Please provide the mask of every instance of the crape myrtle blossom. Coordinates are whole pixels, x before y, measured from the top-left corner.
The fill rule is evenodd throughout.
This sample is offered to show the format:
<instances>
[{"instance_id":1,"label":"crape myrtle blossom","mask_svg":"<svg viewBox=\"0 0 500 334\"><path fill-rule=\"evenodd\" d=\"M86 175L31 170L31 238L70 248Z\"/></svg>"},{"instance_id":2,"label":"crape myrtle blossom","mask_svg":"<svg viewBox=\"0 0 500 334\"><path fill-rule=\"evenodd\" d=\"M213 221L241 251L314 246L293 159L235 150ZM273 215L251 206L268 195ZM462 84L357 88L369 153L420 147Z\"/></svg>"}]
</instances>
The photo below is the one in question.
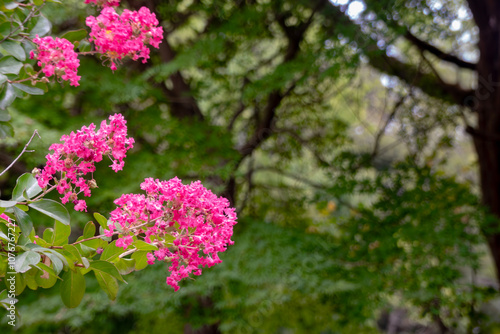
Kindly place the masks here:
<instances>
[{"instance_id":1,"label":"crape myrtle blossom","mask_svg":"<svg viewBox=\"0 0 500 334\"><path fill-rule=\"evenodd\" d=\"M84 126L75 133L72 131L70 135L64 135L60 138L63 143L52 144L49 149L55 152L46 156L47 161L43 170L35 172L38 183L41 188L46 188L53 179L57 190L62 196L61 200L64 204L70 201L74 204L77 211L86 211L86 201L77 198L80 193L87 197L91 196L91 188L97 187L96 181L92 178L87 180L84 176L95 171L95 163L100 161L107 155L113 163L109 166L116 172L123 169L126 152L133 147L134 139L127 137L127 128L125 118L120 114L116 114L109 117L110 124L103 120L98 131L93 123L88 126ZM54 177L59 172L59 178Z\"/></svg>"},{"instance_id":2,"label":"crape myrtle blossom","mask_svg":"<svg viewBox=\"0 0 500 334\"><path fill-rule=\"evenodd\" d=\"M96 5L100 7L113 7L119 6L120 2L120 0L85 0L85 4L92 4Z\"/></svg>"},{"instance_id":3,"label":"crape myrtle blossom","mask_svg":"<svg viewBox=\"0 0 500 334\"><path fill-rule=\"evenodd\" d=\"M87 17L86 22L87 26L91 28L90 36L89 40L95 44L96 51L109 59L111 70L117 70L116 63L121 61L124 57L129 57L134 60L141 58L144 64L149 59L150 49L146 46L151 45L158 48L163 38L163 31L162 27L158 27L159 23L154 13L151 13L149 9L145 7L140 8L139 11L132 11L125 9L120 16L113 7L106 7L101 11L100 15L96 17L92 16Z\"/></svg>"},{"instance_id":4,"label":"crape myrtle blossom","mask_svg":"<svg viewBox=\"0 0 500 334\"><path fill-rule=\"evenodd\" d=\"M63 38L56 38L54 39L50 36L41 38L39 38L37 34L33 41L37 46L36 51L30 51L30 58L32 59L36 58L38 60L38 64L42 69L43 73L48 77L55 75L61 79L69 81L71 86L79 86L78 80L82 77L77 75L77 70L80 64L78 57L74 49L74 45L69 41Z\"/></svg>"},{"instance_id":5,"label":"crape myrtle blossom","mask_svg":"<svg viewBox=\"0 0 500 334\"><path fill-rule=\"evenodd\" d=\"M156 251L147 254L148 264L153 264L156 260L170 262L170 275L166 281L176 292L179 288L178 282L190 274L201 275L201 267L209 267L221 262L218 253L226 250L227 245L233 244L231 238L237 217L234 209L226 198L218 197L204 187L199 180L185 186L178 177L167 181L162 181L148 178L141 184L141 188L147 194L124 194L114 202L118 207L111 213L110 222L106 231L105 236L111 236L119 232L119 237L116 242L117 246L126 249L131 245L136 238L158 247Z\"/></svg>"}]
</instances>

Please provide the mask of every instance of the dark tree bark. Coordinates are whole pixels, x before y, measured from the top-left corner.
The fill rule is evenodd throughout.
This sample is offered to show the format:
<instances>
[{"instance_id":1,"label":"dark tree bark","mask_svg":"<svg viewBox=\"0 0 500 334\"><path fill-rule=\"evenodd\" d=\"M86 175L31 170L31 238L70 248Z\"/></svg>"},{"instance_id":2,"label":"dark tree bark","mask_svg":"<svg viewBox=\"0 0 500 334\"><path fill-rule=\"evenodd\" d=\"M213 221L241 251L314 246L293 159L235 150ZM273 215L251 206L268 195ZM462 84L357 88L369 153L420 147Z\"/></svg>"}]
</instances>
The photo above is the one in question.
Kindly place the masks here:
<instances>
[{"instance_id":1,"label":"dark tree bark","mask_svg":"<svg viewBox=\"0 0 500 334\"><path fill-rule=\"evenodd\" d=\"M480 178L483 204L500 220L500 140L500 96L498 88L500 84L500 3L496 1L478 0L467 1L480 31L478 47L480 52L480 57L477 67L478 87L475 94L471 99L471 107L477 114L477 124L476 135L473 135L474 143L478 156L480 171ZM500 282L500 238L499 223L491 229L488 229L485 233L496 266L497 276Z\"/></svg>"}]
</instances>

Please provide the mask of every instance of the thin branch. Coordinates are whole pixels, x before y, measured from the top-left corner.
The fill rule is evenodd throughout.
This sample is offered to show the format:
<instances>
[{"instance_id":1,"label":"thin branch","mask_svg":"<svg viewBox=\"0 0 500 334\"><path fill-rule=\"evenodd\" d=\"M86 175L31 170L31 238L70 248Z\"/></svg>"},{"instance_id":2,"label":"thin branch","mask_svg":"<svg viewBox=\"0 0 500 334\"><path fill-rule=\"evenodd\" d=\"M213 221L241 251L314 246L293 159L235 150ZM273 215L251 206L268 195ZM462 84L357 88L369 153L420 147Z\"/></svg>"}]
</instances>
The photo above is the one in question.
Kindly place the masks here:
<instances>
[{"instance_id":1,"label":"thin branch","mask_svg":"<svg viewBox=\"0 0 500 334\"><path fill-rule=\"evenodd\" d=\"M471 126L467 126L465 130L469 134L473 137L478 139L480 140L487 141L500 142L500 135L492 133L481 131Z\"/></svg>"},{"instance_id":2,"label":"thin branch","mask_svg":"<svg viewBox=\"0 0 500 334\"><path fill-rule=\"evenodd\" d=\"M80 240L73 243L70 245L75 245L88 241L92 240L97 239L108 237L109 236L103 235L98 235L96 236ZM162 217L158 217L158 218L152 220L136 226L130 227L130 230L135 230L140 228L148 224L157 220ZM63 247L61 246L50 246L50 248L55 249L63 249ZM122 233L117 231L112 233L111 236L112 236Z\"/></svg>"},{"instance_id":3,"label":"thin branch","mask_svg":"<svg viewBox=\"0 0 500 334\"><path fill-rule=\"evenodd\" d=\"M13 166L17 161L25 152L29 152L29 153L34 152L33 150L29 150L29 151L27 149L36 134L41 140L41 138L37 130L34 130L34 131L31 137L21 152L16 159L14 159L10 165L0 173L0 177L1 176Z\"/></svg>"},{"instance_id":4,"label":"thin branch","mask_svg":"<svg viewBox=\"0 0 500 334\"><path fill-rule=\"evenodd\" d=\"M474 96L475 91L470 89L464 89L458 85L450 84L438 81L432 73L418 72L415 65L406 63L395 57L387 55L386 51L379 48L375 39L371 38L369 34L365 33L360 26L350 20L347 14L342 12L339 8L330 2L321 12L327 28L333 35L337 35L336 27L343 26L343 29L352 29L353 40L358 44L358 47L368 59L369 64L374 68L389 75L395 76L408 83L414 82L414 85L428 95L445 101L449 103L467 106L468 97Z\"/></svg>"},{"instance_id":5,"label":"thin branch","mask_svg":"<svg viewBox=\"0 0 500 334\"><path fill-rule=\"evenodd\" d=\"M436 47L420 39L414 35L408 30L404 36L408 40L413 44L421 51L427 51L434 55L440 59L447 62L452 63L462 68L473 70L476 70L477 65L460 59L457 57L449 54L442 51Z\"/></svg>"},{"instance_id":6,"label":"thin branch","mask_svg":"<svg viewBox=\"0 0 500 334\"><path fill-rule=\"evenodd\" d=\"M260 166L253 169L254 172L263 171L273 172L281 175L285 177L290 178L303 183L308 186L323 191L328 191L324 185L318 184L302 176L296 175L291 173L285 172L275 167L267 166ZM334 198L341 204L347 207L354 212L358 212L358 209L351 204L337 197Z\"/></svg>"},{"instance_id":7,"label":"thin branch","mask_svg":"<svg viewBox=\"0 0 500 334\"><path fill-rule=\"evenodd\" d=\"M298 141L301 145L309 149L314 156L318 161L321 164L325 166L331 166L331 164L326 161L320 154L320 153L313 149L310 144L308 139L303 138L299 135L292 129L286 128L279 128L275 129L276 134L277 133L283 133L288 134L293 138Z\"/></svg>"},{"instance_id":8,"label":"thin branch","mask_svg":"<svg viewBox=\"0 0 500 334\"><path fill-rule=\"evenodd\" d=\"M254 159L250 157L249 164L249 168L246 174L247 184L248 184L248 188L246 192L245 197L242 202L240 207L237 210L237 211L238 216L243 210L246 206L250 197L251 193L253 189L253 184L252 180L254 169L253 165L254 163Z\"/></svg>"},{"instance_id":9,"label":"thin branch","mask_svg":"<svg viewBox=\"0 0 500 334\"><path fill-rule=\"evenodd\" d=\"M17 25L19 26L13 30L11 30L7 36L3 39L0 42L1 43L8 39L18 30L22 27L32 18L36 16L37 16L37 12L40 12L43 7L44 7L45 3L40 6L33 6L33 7L30 11L30 12L26 17L24 21L23 21L21 25ZM12 28L12 24L11 22L11 26Z\"/></svg>"},{"instance_id":10,"label":"thin branch","mask_svg":"<svg viewBox=\"0 0 500 334\"><path fill-rule=\"evenodd\" d=\"M378 132L375 137L375 143L371 154L371 158L374 159L379 152L380 144L381 139L385 132L389 124L391 123L395 116L398 110L404 103L408 95L403 95L397 102L394 106L392 111L386 121L382 127Z\"/></svg>"}]
</instances>

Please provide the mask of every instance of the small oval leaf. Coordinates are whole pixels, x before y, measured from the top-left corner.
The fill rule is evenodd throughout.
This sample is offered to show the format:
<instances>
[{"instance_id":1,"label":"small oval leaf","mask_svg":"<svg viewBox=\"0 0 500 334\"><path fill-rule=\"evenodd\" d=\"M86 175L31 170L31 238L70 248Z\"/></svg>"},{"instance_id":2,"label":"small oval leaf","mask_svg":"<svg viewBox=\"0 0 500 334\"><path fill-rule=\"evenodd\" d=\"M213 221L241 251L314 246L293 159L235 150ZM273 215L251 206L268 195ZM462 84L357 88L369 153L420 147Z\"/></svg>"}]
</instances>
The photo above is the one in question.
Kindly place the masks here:
<instances>
[{"instance_id":1,"label":"small oval leaf","mask_svg":"<svg viewBox=\"0 0 500 334\"><path fill-rule=\"evenodd\" d=\"M85 293L86 285L85 279L83 275L79 271L75 272L70 270L62 276L63 281L61 284L60 289L61 297L64 303L68 308L72 308L77 307L80 303Z\"/></svg>"},{"instance_id":2,"label":"small oval leaf","mask_svg":"<svg viewBox=\"0 0 500 334\"><path fill-rule=\"evenodd\" d=\"M42 200L28 204L28 206L52 218L53 218L66 225L70 224L70 217L68 212L66 208L61 204L55 201L47 199L42 199Z\"/></svg>"}]
</instances>

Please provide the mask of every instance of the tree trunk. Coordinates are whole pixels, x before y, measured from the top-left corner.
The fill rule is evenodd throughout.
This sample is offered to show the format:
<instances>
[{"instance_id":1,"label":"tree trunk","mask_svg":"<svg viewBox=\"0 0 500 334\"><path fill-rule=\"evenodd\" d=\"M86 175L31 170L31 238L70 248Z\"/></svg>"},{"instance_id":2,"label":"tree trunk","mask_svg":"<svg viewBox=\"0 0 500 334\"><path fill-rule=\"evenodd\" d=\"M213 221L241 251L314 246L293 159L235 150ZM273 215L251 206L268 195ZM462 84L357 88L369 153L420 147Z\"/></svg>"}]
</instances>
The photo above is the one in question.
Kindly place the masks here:
<instances>
[{"instance_id":1,"label":"tree trunk","mask_svg":"<svg viewBox=\"0 0 500 334\"><path fill-rule=\"evenodd\" d=\"M492 255L496 269L497 278L500 283L500 151L500 94L499 90L500 80L500 6L496 6L496 8L488 13L481 13L488 24L479 24L478 17L474 17L480 28L480 38L479 43L480 59L477 66L478 86L474 96L469 98L470 106L477 114L478 123L477 131L474 135L474 144L477 152L480 170L480 183L483 203L499 220L492 229L489 225L485 229L485 233Z\"/></svg>"}]
</instances>

